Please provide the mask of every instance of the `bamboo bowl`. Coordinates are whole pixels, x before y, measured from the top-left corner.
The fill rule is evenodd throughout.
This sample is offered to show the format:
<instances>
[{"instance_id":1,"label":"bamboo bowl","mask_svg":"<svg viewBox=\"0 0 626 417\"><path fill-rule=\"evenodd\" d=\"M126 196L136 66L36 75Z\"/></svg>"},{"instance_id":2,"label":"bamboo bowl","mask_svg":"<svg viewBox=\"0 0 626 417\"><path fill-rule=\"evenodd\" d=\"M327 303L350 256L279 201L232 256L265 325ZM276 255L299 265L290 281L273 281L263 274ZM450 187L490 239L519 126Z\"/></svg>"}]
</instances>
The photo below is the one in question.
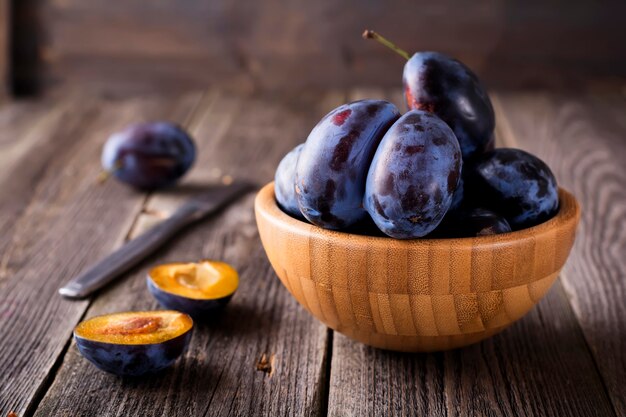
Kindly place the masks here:
<instances>
[{"instance_id":1,"label":"bamboo bowl","mask_svg":"<svg viewBox=\"0 0 626 417\"><path fill-rule=\"evenodd\" d=\"M270 263L283 284L302 306L329 327L353 339L378 348L409 352L447 350L475 343L499 332L526 314L547 292L556 279L567 258L573 244L580 215L579 205L570 193L560 188L560 210L554 218L537 226L512 233L474 238L401 240L389 238L364 236L327 230L295 219L282 212L275 202L273 182L260 189L255 201L256 219L261 239Z\"/></svg>"}]
</instances>

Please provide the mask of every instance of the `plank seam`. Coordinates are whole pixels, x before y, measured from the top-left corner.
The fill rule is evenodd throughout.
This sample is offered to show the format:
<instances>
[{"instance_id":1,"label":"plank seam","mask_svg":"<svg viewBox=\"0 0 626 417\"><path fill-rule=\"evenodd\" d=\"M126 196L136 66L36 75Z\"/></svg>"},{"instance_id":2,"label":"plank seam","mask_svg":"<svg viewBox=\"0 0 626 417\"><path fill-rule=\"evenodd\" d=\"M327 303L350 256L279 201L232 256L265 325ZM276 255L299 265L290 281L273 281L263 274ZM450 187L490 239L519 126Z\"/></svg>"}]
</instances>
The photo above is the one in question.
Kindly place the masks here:
<instances>
[{"instance_id":1,"label":"plank seam","mask_svg":"<svg viewBox=\"0 0 626 417\"><path fill-rule=\"evenodd\" d=\"M572 301L561 281L567 277L562 270L558 278L555 282L552 288L555 288L560 291L566 301L567 306L570 313L574 318L576 328L580 331L586 347L601 384L612 408L615 416L618 416L618 408L610 392L606 381L600 368L595 354L591 346L586 333L575 310L572 305ZM499 132L502 137L502 140L507 146L518 147L518 141L515 135L498 96L493 94L492 99L494 110L500 122L500 127Z\"/></svg>"},{"instance_id":2,"label":"plank seam","mask_svg":"<svg viewBox=\"0 0 626 417\"><path fill-rule=\"evenodd\" d=\"M62 350L39 386L36 391L31 402L29 403L24 412L24 417L28 417L33 416L55 379L69 350L73 336L73 331L72 334L66 342ZM88 310L86 307L78 321L82 321Z\"/></svg>"},{"instance_id":3,"label":"plank seam","mask_svg":"<svg viewBox=\"0 0 626 417\"><path fill-rule=\"evenodd\" d=\"M331 328L327 328L326 342L324 358L324 371L321 377L321 379L324 384L320 389L321 393L320 404L320 417L327 417L329 409L330 385L331 378L333 350L334 336L334 332Z\"/></svg>"}]
</instances>

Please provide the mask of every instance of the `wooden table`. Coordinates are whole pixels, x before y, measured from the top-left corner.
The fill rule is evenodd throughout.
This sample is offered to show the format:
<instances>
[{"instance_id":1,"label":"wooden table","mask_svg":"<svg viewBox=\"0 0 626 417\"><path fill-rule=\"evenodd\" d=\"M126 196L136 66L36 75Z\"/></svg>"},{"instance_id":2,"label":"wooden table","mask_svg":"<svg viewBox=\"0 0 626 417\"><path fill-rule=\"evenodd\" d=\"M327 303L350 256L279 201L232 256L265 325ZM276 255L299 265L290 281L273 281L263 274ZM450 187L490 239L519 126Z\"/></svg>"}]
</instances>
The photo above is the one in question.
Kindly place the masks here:
<instances>
[{"instance_id":1,"label":"wooden table","mask_svg":"<svg viewBox=\"0 0 626 417\"><path fill-rule=\"evenodd\" d=\"M561 185L572 191L582 203L583 217L575 247L560 278L539 306L509 329L491 339L465 349L433 354L399 354L368 348L326 328L303 310L280 284L264 255L253 218L251 194L218 216L188 230L116 284L85 301L68 301L57 295L57 288L88 265L167 215L188 196L227 176L268 182L281 156L304 138L322 114L344 101L365 97L385 97L400 104L400 92L371 90L300 92L278 96L234 96L214 91L185 94L175 97L99 98L77 95L4 105L0 110L0 417L12 411L20 416L226 416L279 415L448 416L603 416L626 416L626 101L623 95L496 94L497 134L500 145L522 147L539 155L552 167ZM207 257L222 259L235 265L241 273L241 287L225 312L210 323L197 326L188 352L174 367L157 376L141 379L123 379L99 371L79 355L70 333L79 320L104 313L158 308L144 285L148 267L167 261L194 260ZM194 169L177 189L151 194L138 193L114 181L97 185L100 150L109 133L133 121L169 118L184 125L196 136L200 151Z\"/></svg>"}]
</instances>

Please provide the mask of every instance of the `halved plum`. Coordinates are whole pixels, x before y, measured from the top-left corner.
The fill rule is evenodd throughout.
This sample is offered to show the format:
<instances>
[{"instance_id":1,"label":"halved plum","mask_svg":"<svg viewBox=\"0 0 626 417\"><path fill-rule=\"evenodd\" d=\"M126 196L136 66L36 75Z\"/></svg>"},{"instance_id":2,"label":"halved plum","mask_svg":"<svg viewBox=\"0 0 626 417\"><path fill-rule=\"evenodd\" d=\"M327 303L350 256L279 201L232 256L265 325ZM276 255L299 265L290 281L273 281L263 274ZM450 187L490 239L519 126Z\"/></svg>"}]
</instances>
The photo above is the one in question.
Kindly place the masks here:
<instances>
[{"instance_id":1,"label":"halved plum","mask_svg":"<svg viewBox=\"0 0 626 417\"><path fill-rule=\"evenodd\" d=\"M225 306L238 288L239 280L237 271L227 263L209 260L205 260L195 263L176 263L160 265L150 270L147 279L147 284L150 291L160 304L167 308L182 311L197 319L205 318Z\"/></svg>"},{"instance_id":2,"label":"halved plum","mask_svg":"<svg viewBox=\"0 0 626 417\"><path fill-rule=\"evenodd\" d=\"M159 371L171 365L185 350L191 338L193 321L188 315L177 311L147 311L143 312L124 312L94 317L78 324L74 331L74 338L80 353L97 367L107 372L122 376L138 376Z\"/></svg>"}]
</instances>

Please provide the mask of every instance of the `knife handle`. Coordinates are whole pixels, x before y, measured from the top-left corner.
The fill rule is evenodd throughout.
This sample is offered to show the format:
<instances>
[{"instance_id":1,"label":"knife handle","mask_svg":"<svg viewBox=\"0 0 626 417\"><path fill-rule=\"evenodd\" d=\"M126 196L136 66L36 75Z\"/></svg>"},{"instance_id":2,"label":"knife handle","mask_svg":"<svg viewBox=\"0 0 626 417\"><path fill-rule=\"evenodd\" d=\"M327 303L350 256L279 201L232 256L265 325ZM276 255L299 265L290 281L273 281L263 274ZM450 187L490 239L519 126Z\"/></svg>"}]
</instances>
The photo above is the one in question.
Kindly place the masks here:
<instances>
[{"instance_id":1,"label":"knife handle","mask_svg":"<svg viewBox=\"0 0 626 417\"><path fill-rule=\"evenodd\" d=\"M107 284L155 251L180 230L202 217L199 209L193 205L184 205L170 217L136 238L130 241L72 280L58 290L61 295L71 298L84 298Z\"/></svg>"}]
</instances>

